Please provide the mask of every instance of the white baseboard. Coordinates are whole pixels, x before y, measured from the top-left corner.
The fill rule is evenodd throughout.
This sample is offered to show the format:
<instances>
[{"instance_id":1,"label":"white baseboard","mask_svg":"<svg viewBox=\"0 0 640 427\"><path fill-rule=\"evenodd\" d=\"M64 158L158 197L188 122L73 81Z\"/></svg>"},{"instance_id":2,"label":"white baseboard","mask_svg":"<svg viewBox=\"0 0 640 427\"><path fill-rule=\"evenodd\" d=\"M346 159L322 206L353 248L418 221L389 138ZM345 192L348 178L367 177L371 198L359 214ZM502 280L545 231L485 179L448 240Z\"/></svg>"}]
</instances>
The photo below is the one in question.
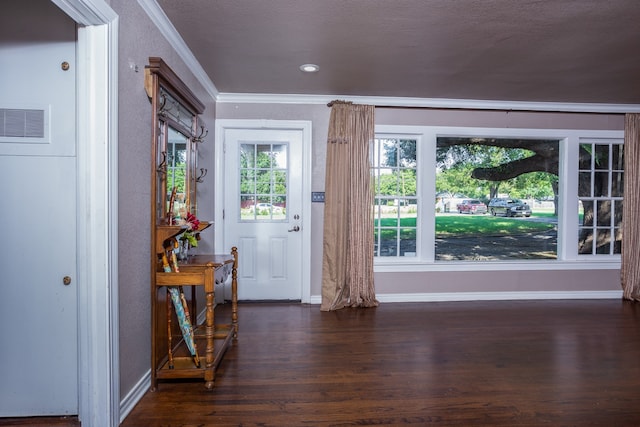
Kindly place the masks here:
<instances>
[{"instance_id":1,"label":"white baseboard","mask_svg":"<svg viewBox=\"0 0 640 427\"><path fill-rule=\"evenodd\" d=\"M120 422L121 424L135 406L150 388L151 384L151 369L145 373L145 374L125 397L120 401ZM204 309L198 314L197 318L198 324L204 323L206 318L206 312Z\"/></svg>"},{"instance_id":2,"label":"white baseboard","mask_svg":"<svg viewBox=\"0 0 640 427\"><path fill-rule=\"evenodd\" d=\"M151 369L145 373L145 374L125 397L120 401L120 422L121 424L135 406L150 388L151 384ZM198 324L204 323L206 315L206 311L204 309L198 314L197 318Z\"/></svg>"},{"instance_id":3,"label":"white baseboard","mask_svg":"<svg viewBox=\"0 0 640 427\"><path fill-rule=\"evenodd\" d=\"M120 405L120 423L122 423L136 405L150 388L151 384L151 370L149 370L138 382L126 396L121 400Z\"/></svg>"},{"instance_id":4,"label":"white baseboard","mask_svg":"<svg viewBox=\"0 0 640 427\"><path fill-rule=\"evenodd\" d=\"M488 301L511 300L527 300L592 299L621 299L623 294L622 290L616 291L547 291L515 292L463 292L441 293L383 294L377 294L376 297L379 302L431 302L464 301ZM315 295L310 298L310 304L321 304L321 295Z\"/></svg>"}]
</instances>

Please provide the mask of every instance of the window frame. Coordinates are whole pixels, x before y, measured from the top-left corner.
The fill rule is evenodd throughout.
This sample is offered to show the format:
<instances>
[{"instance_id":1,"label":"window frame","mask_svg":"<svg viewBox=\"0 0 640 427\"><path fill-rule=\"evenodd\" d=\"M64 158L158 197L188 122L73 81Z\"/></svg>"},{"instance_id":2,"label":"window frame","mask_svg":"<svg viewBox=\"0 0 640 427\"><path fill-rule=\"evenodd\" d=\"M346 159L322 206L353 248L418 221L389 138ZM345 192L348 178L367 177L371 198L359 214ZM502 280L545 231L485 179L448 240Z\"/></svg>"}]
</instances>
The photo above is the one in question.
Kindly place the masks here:
<instances>
[{"instance_id":1,"label":"window frame","mask_svg":"<svg viewBox=\"0 0 640 427\"><path fill-rule=\"evenodd\" d=\"M245 141L238 144L238 155L240 171L238 175L238 197L241 206L243 197L252 197L253 201L254 211L253 218L242 218L242 207L238 211L239 214L238 223L255 223L259 222L278 223L289 222L288 208L286 209L287 203L289 199L290 173L289 154L290 146L288 141ZM258 167L257 162L259 153L258 146L270 146L270 153L274 152L273 146L283 146L286 153L285 167L275 167L271 161L269 168ZM253 146L256 165L252 167L242 167L242 148L245 144ZM257 176L259 172L269 172L270 178L270 193L257 193ZM242 193L242 170L250 170L254 172L253 185L254 192L250 193ZM286 173L286 178L285 182L286 190L285 194L274 193L275 184L274 179L274 171L282 171L283 169ZM265 203L258 200L268 197L271 207L268 218L259 218L255 208L258 204ZM277 217L273 200L274 197L284 196L285 200L285 207L280 207L283 211L282 218Z\"/></svg>"},{"instance_id":2,"label":"window frame","mask_svg":"<svg viewBox=\"0 0 640 427\"><path fill-rule=\"evenodd\" d=\"M615 216L616 202L623 202L624 198L624 194L617 196L613 194L613 173L622 173L624 181L624 164L621 169L616 169L613 165L613 156L607 156L607 166L604 168L597 168L595 164L595 156L591 155L590 164L588 169L578 167L578 174L585 173L589 173L591 182L589 195L578 195L578 199L583 201L588 200L594 203L594 207L600 202L608 201L612 203L613 213L607 226L599 224L597 220L589 227L583 227L591 230L594 234L607 230L611 232L611 236L615 236ZM621 143L617 140L600 138L598 139L587 139L581 138L580 145L585 145L607 147L608 155L612 150L615 145L625 146ZM607 195L598 195L594 194L594 177L596 173L607 173ZM592 254L579 254L581 256L595 255L599 257L606 254L597 254L595 244L592 248ZM614 246L610 241L609 246L609 252L614 251ZM620 223L618 228L622 228L622 223Z\"/></svg>"},{"instance_id":3,"label":"window frame","mask_svg":"<svg viewBox=\"0 0 640 427\"><path fill-rule=\"evenodd\" d=\"M421 248L419 246L421 239L419 236L420 229L419 224L422 207L420 203L420 195L421 179L419 173L419 169L417 166L419 154L418 154L420 143L419 138L411 136L403 135L402 136L396 135L386 134L382 137L376 134L375 138L372 142L372 146L377 143L375 140L382 139L392 139L397 140L401 139L406 140L415 140L416 146L416 178L417 182L416 191L416 195L407 197L406 198L416 200L417 217L416 230L416 254L420 252ZM383 199L387 199L387 197L380 197L377 192L377 189L374 189L373 200ZM380 153L374 148L372 148L372 156ZM372 163L371 168L373 172L374 166L375 161L372 157ZM401 258L406 258L397 256L388 257L392 259ZM377 216L379 212L374 212L374 223ZM398 222L396 229L401 230L402 228ZM372 174L372 182L378 182ZM377 166L377 169L383 169L388 167ZM399 241L396 239L396 245L399 245ZM374 237L374 243L377 244L377 241ZM396 166L398 170L403 168ZM375 258L381 258L383 257L375 256ZM375 203L373 208L376 208ZM377 229L380 231L381 227Z\"/></svg>"},{"instance_id":4,"label":"window frame","mask_svg":"<svg viewBox=\"0 0 640 427\"><path fill-rule=\"evenodd\" d=\"M540 129L532 128L501 128L395 125L375 125L375 138L387 138L416 139L417 178L421 184L417 188L418 207L416 257L374 257L374 272L464 271L531 270L604 269L620 269L620 254L579 255L577 251L579 227L578 220L578 154L580 143L586 140L601 140L607 142L617 141L624 142L624 131L610 130ZM559 191L557 259L551 260L444 261L435 261L435 210L430 202L435 200L436 154L437 137L471 137L537 139L552 139L559 140Z\"/></svg>"}]
</instances>

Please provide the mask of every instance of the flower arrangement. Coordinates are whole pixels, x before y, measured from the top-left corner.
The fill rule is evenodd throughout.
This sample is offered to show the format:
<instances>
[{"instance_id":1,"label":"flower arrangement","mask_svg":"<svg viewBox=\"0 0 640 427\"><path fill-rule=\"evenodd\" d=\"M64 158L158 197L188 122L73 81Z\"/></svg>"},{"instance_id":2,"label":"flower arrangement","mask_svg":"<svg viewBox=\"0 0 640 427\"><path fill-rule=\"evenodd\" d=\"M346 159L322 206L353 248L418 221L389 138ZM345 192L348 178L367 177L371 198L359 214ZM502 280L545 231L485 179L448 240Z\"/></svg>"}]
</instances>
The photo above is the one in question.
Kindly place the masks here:
<instances>
[{"instance_id":1,"label":"flower arrangement","mask_svg":"<svg viewBox=\"0 0 640 427\"><path fill-rule=\"evenodd\" d=\"M200 238L198 231L200 223L197 217L189 212L187 212L185 218L180 221L187 226L187 230L183 232L179 239L181 242L183 247L187 249L190 247L198 247L198 241Z\"/></svg>"}]
</instances>

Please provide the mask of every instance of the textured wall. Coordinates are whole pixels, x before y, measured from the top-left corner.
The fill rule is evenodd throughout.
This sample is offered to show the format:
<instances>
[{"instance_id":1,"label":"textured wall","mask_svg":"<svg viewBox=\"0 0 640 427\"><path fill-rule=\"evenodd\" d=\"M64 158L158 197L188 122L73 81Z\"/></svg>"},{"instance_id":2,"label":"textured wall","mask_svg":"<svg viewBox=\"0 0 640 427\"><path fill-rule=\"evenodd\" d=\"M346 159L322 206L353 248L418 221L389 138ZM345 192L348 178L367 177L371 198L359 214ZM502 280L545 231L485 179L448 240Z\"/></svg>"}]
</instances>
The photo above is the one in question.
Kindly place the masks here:
<instances>
[{"instance_id":1,"label":"textured wall","mask_svg":"<svg viewBox=\"0 0 640 427\"><path fill-rule=\"evenodd\" d=\"M590 291L619 290L619 270L604 270L556 271L496 271L469 272L441 271L394 273L376 273L376 290L378 294L403 294L437 292L458 292L563 291L586 290ZM376 125L455 126L509 128L572 129L623 130L623 115L478 111L385 108L377 108L376 113ZM330 109L324 105L238 104L218 104L217 119L261 119L306 120L312 121L312 178L311 191L324 191L326 144L327 132ZM320 296L322 264L322 240L323 204L312 203L311 222L311 296Z\"/></svg>"}]
</instances>

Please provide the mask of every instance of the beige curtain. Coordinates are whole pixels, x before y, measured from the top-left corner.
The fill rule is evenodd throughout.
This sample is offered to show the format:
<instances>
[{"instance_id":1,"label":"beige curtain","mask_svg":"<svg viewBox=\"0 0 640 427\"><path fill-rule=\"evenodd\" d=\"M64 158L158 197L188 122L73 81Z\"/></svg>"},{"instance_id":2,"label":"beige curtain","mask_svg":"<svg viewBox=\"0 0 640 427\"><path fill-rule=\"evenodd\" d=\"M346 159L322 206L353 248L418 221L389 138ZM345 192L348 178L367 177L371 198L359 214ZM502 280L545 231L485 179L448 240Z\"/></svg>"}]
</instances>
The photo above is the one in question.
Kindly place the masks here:
<instances>
[{"instance_id":1,"label":"beige curtain","mask_svg":"<svg viewBox=\"0 0 640 427\"><path fill-rule=\"evenodd\" d=\"M624 183L623 226L622 253L621 276L624 299L640 301L640 114L626 114L625 119L624 165Z\"/></svg>"},{"instance_id":2,"label":"beige curtain","mask_svg":"<svg viewBox=\"0 0 640 427\"><path fill-rule=\"evenodd\" d=\"M325 191L322 286L321 311L336 310L345 307L372 307L377 306L373 276L373 217L369 149L374 136L374 106L353 104L348 102L334 101L332 105L327 144Z\"/></svg>"}]
</instances>

